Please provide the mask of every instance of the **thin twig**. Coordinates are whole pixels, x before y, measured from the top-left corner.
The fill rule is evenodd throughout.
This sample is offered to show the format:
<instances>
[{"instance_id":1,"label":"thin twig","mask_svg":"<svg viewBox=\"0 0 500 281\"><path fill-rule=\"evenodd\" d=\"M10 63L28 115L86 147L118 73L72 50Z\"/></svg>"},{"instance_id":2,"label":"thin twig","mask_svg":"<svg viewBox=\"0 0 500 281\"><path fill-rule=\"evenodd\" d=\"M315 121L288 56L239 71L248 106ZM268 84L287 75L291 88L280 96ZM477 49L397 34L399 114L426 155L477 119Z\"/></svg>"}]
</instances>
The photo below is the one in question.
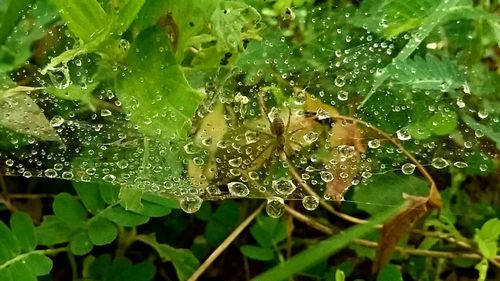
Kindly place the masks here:
<instances>
[{"instance_id":1,"label":"thin twig","mask_svg":"<svg viewBox=\"0 0 500 281\"><path fill-rule=\"evenodd\" d=\"M437 187L433 178L425 168L411 153L407 151L401 143L389 134L379 129L364 121L354 118L346 116L338 115L340 116L334 116L331 118L336 119L343 120L361 124L374 131L381 135L392 143L398 148L399 148L404 155L411 161L430 184L430 191L429 198L434 207L441 208L441 202L436 202L432 199L436 198L440 198L439 191L438 193Z\"/></svg>"},{"instance_id":2,"label":"thin twig","mask_svg":"<svg viewBox=\"0 0 500 281\"><path fill-rule=\"evenodd\" d=\"M261 211L265 205L265 201L251 214L226 238L198 268L188 280L189 281L193 281L197 280L203 273L215 260L237 237L253 220Z\"/></svg>"},{"instance_id":3,"label":"thin twig","mask_svg":"<svg viewBox=\"0 0 500 281\"><path fill-rule=\"evenodd\" d=\"M400 247L396 247L396 251L402 254L439 258L456 259L467 259L480 260L484 257L481 255L476 253L456 252L450 252L430 250L415 249L409 248ZM336 231L312 218L301 213L285 205L285 210L291 215L298 220L315 229L328 235L332 235L336 233ZM352 241L358 245L370 248L378 248L378 243L373 241L362 239L356 239ZM492 264L500 268L500 256L497 256L489 260Z\"/></svg>"}]
</instances>

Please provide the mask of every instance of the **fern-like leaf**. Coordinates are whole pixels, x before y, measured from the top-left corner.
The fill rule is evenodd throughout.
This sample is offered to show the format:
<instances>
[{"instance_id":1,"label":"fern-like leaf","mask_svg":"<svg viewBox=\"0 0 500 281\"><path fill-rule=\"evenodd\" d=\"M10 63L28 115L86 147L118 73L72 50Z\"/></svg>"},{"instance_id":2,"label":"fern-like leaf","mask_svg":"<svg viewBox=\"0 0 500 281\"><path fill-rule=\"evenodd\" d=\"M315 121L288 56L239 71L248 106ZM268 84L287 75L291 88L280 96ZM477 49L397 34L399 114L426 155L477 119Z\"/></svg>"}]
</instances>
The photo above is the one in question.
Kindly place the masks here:
<instances>
[{"instance_id":1,"label":"fern-like leaf","mask_svg":"<svg viewBox=\"0 0 500 281\"><path fill-rule=\"evenodd\" d=\"M439 60L438 58L431 56L427 56L425 59L421 57L417 57L403 61L396 61L388 67L388 71L393 80L396 80L393 83L410 85L412 88L426 90L440 90L444 91L461 87L465 83L465 78L458 68L456 64L449 60Z\"/></svg>"}]
</instances>

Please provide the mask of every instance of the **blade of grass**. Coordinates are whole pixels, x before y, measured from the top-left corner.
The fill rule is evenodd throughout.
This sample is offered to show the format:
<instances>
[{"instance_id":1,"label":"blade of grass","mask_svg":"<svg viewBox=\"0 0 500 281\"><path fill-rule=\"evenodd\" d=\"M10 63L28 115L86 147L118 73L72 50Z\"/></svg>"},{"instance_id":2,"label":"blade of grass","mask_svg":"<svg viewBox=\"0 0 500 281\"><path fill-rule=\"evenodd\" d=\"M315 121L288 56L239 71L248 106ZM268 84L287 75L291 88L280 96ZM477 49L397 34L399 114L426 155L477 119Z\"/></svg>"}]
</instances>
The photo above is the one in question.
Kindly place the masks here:
<instances>
[{"instance_id":1,"label":"blade of grass","mask_svg":"<svg viewBox=\"0 0 500 281\"><path fill-rule=\"evenodd\" d=\"M273 280L271 281L285 280L297 273L302 271L327 258L336 252L344 248L354 240L367 234L374 230L375 226L382 223L396 213L401 207L401 206L391 208L367 221L367 223L354 226L348 229L344 232L329 238L308 249L293 257L289 260L267 271L253 279L255 281L262 281Z\"/></svg>"},{"instance_id":2,"label":"blade of grass","mask_svg":"<svg viewBox=\"0 0 500 281\"><path fill-rule=\"evenodd\" d=\"M21 18L25 11L28 7L34 0L11 0L8 7L6 12L3 16L3 19L0 20L0 45L2 45L10 34Z\"/></svg>"}]
</instances>

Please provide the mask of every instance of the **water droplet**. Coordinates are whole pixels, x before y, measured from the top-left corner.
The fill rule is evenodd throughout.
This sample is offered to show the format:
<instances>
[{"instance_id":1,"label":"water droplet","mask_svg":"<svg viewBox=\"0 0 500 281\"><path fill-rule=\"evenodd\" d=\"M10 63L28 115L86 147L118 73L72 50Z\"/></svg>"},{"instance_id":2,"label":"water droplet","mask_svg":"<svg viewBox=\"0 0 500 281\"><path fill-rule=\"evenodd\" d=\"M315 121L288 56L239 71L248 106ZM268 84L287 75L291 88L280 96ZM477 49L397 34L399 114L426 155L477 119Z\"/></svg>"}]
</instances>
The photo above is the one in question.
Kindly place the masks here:
<instances>
[{"instance_id":1,"label":"water droplet","mask_svg":"<svg viewBox=\"0 0 500 281\"><path fill-rule=\"evenodd\" d=\"M187 144L183 147L186 153L189 154L193 154L197 151L195 151L195 146L193 142L191 142Z\"/></svg>"},{"instance_id":2,"label":"water droplet","mask_svg":"<svg viewBox=\"0 0 500 281\"><path fill-rule=\"evenodd\" d=\"M108 109L102 109L100 113L100 114L102 117L106 117L112 115L112 112Z\"/></svg>"},{"instance_id":3,"label":"water droplet","mask_svg":"<svg viewBox=\"0 0 500 281\"><path fill-rule=\"evenodd\" d=\"M14 161L11 159L7 159L5 162L6 165L10 167L14 165Z\"/></svg>"},{"instance_id":4,"label":"water droplet","mask_svg":"<svg viewBox=\"0 0 500 281\"><path fill-rule=\"evenodd\" d=\"M180 201L180 206L183 211L190 214L193 213L197 212L200 208L203 201L199 196L192 194L188 194L183 197Z\"/></svg>"},{"instance_id":5,"label":"water droplet","mask_svg":"<svg viewBox=\"0 0 500 281\"><path fill-rule=\"evenodd\" d=\"M232 182L227 184L230 194L239 197L244 197L248 195L250 191L249 192L249 188L244 184L240 182Z\"/></svg>"},{"instance_id":6,"label":"water droplet","mask_svg":"<svg viewBox=\"0 0 500 281\"><path fill-rule=\"evenodd\" d=\"M398 139L402 140L403 141L411 139L411 136L409 132L408 128L402 128L396 132L397 134Z\"/></svg>"},{"instance_id":7,"label":"water droplet","mask_svg":"<svg viewBox=\"0 0 500 281\"><path fill-rule=\"evenodd\" d=\"M303 206L306 210L311 211L316 210L319 205L319 198L315 196L311 196L309 195L303 197L302 202Z\"/></svg>"},{"instance_id":8,"label":"water droplet","mask_svg":"<svg viewBox=\"0 0 500 281\"><path fill-rule=\"evenodd\" d=\"M344 86L345 84L345 77L343 76L338 76L334 79L334 83L338 88L339 86L339 88Z\"/></svg>"},{"instance_id":9,"label":"water droplet","mask_svg":"<svg viewBox=\"0 0 500 281\"><path fill-rule=\"evenodd\" d=\"M344 101L348 100L349 97L349 93L346 91L341 91L337 94L337 98L342 101Z\"/></svg>"},{"instance_id":10,"label":"water droplet","mask_svg":"<svg viewBox=\"0 0 500 281\"><path fill-rule=\"evenodd\" d=\"M116 164L120 169L124 169L128 167L129 164L127 160L121 160L116 163Z\"/></svg>"},{"instance_id":11,"label":"water droplet","mask_svg":"<svg viewBox=\"0 0 500 281\"><path fill-rule=\"evenodd\" d=\"M251 131L249 130L245 132L245 137L247 144L249 144L256 143L258 140L257 133L255 131Z\"/></svg>"},{"instance_id":12,"label":"water droplet","mask_svg":"<svg viewBox=\"0 0 500 281\"><path fill-rule=\"evenodd\" d=\"M52 127L57 127L61 126L64 122L65 121L64 118L58 115L56 115L49 121L51 122L49 122Z\"/></svg>"},{"instance_id":13,"label":"water droplet","mask_svg":"<svg viewBox=\"0 0 500 281\"><path fill-rule=\"evenodd\" d=\"M73 173L69 171L66 171L62 173L62 178L68 180L69 180L73 178Z\"/></svg>"},{"instance_id":14,"label":"water droplet","mask_svg":"<svg viewBox=\"0 0 500 281\"><path fill-rule=\"evenodd\" d=\"M108 182L114 182L116 180L116 176L115 176L112 174L106 174L102 179Z\"/></svg>"},{"instance_id":15,"label":"water droplet","mask_svg":"<svg viewBox=\"0 0 500 281\"><path fill-rule=\"evenodd\" d=\"M309 144L310 144L314 142L318 139L319 134L315 132L310 132L306 134L303 137L305 141Z\"/></svg>"},{"instance_id":16,"label":"water droplet","mask_svg":"<svg viewBox=\"0 0 500 281\"><path fill-rule=\"evenodd\" d=\"M228 162L230 166L234 167L238 167L241 166L243 159L242 161L242 157L238 157L236 158L230 159Z\"/></svg>"},{"instance_id":17,"label":"water droplet","mask_svg":"<svg viewBox=\"0 0 500 281\"><path fill-rule=\"evenodd\" d=\"M488 113L487 111L483 110L479 110L478 113L477 112L479 118L483 119L487 118L489 114Z\"/></svg>"},{"instance_id":18,"label":"water droplet","mask_svg":"<svg viewBox=\"0 0 500 281\"><path fill-rule=\"evenodd\" d=\"M272 197L267 200L266 211L269 216L273 218L277 218L281 217L284 213L285 210L284 201L282 198L278 197Z\"/></svg>"},{"instance_id":19,"label":"water droplet","mask_svg":"<svg viewBox=\"0 0 500 281\"><path fill-rule=\"evenodd\" d=\"M464 147L467 148L472 148L472 142L470 141L465 141L464 143Z\"/></svg>"},{"instance_id":20,"label":"water droplet","mask_svg":"<svg viewBox=\"0 0 500 281\"><path fill-rule=\"evenodd\" d=\"M466 163L461 161L457 161L456 163L455 161L453 165L457 168L464 168L468 167L468 164Z\"/></svg>"},{"instance_id":21,"label":"water droplet","mask_svg":"<svg viewBox=\"0 0 500 281\"><path fill-rule=\"evenodd\" d=\"M291 194L295 191L296 187L294 183L292 181L285 178L280 178L280 179L273 181L272 184L273 189L279 194L285 196L287 196Z\"/></svg>"},{"instance_id":22,"label":"water droplet","mask_svg":"<svg viewBox=\"0 0 500 281\"><path fill-rule=\"evenodd\" d=\"M57 172L53 169L47 169L44 171L44 175L49 178L55 178L57 176Z\"/></svg>"},{"instance_id":23,"label":"water droplet","mask_svg":"<svg viewBox=\"0 0 500 281\"><path fill-rule=\"evenodd\" d=\"M331 172L327 171L321 171L320 174L321 179L325 182L329 182L333 180L334 178L334 177Z\"/></svg>"},{"instance_id":24,"label":"water droplet","mask_svg":"<svg viewBox=\"0 0 500 281\"><path fill-rule=\"evenodd\" d=\"M368 145L369 147L374 149L380 147L380 140L376 139L375 139L368 141Z\"/></svg>"},{"instance_id":25,"label":"water droplet","mask_svg":"<svg viewBox=\"0 0 500 281\"><path fill-rule=\"evenodd\" d=\"M435 157L437 158L432 159L431 165L435 168L437 169L441 169L447 167L449 165L448 161L443 158L439 157Z\"/></svg>"},{"instance_id":26,"label":"water droplet","mask_svg":"<svg viewBox=\"0 0 500 281\"><path fill-rule=\"evenodd\" d=\"M355 147L353 146L345 145L341 145L337 148L340 155L340 156L346 158L350 158L354 156L355 154Z\"/></svg>"},{"instance_id":27,"label":"water droplet","mask_svg":"<svg viewBox=\"0 0 500 281\"><path fill-rule=\"evenodd\" d=\"M329 113L325 110L321 108L317 110L316 115L316 116L318 120L322 120L327 119L331 117Z\"/></svg>"},{"instance_id":28,"label":"water droplet","mask_svg":"<svg viewBox=\"0 0 500 281\"><path fill-rule=\"evenodd\" d=\"M487 171L488 167L489 166L485 164L481 164L479 167L480 171L484 172Z\"/></svg>"},{"instance_id":29,"label":"water droplet","mask_svg":"<svg viewBox=\"0 0 500 281\"><path fill-rule=\"evenodd\" d=\"M413 174L414 170L415 172L415 168L416 166L412 163L406 163L402 165L401 170L405 175L409 175Z\"/></svg>"}]
</instances>

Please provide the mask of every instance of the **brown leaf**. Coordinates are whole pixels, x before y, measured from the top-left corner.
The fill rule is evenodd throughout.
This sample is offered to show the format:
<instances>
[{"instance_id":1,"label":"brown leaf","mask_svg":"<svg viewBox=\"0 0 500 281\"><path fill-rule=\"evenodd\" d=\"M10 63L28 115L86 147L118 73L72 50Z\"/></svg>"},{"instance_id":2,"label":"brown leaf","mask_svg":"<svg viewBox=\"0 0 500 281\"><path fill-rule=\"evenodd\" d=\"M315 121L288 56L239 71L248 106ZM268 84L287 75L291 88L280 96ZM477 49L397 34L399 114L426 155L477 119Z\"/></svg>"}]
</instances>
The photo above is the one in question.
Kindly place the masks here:
<instances>
[{"instance_id":1,"label":"brown leaf","mask_svg":"<svg viewBox=\"0 0 500 281\"><path fill-rule=\"evenodd\" d=\"M429 197L425 197L405 195L407 202L407 207L393 217L384 224L381 230L381 235L378 242L378 246L372 269L374 273L378 272L390 258L395 249L398 242L405 234L409 232L416 222L417 222L425 216L429 210L433 208L429 203Z\"/></svg>"}]
</instances>

